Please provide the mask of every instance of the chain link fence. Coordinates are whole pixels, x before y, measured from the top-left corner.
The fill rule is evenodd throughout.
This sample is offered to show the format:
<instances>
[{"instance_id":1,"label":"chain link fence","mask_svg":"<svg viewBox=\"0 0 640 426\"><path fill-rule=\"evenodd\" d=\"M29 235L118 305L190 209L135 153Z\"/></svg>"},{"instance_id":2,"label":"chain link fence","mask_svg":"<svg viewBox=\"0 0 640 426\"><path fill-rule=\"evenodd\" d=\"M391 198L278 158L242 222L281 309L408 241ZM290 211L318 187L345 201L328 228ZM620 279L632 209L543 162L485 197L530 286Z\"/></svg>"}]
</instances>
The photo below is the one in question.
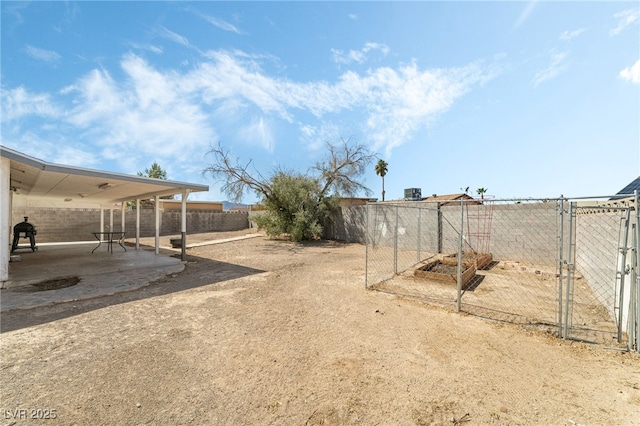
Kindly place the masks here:
<instances>
[{"instance_id":1,"label":"chain link fence","mask_svg":"<svg viewBox=\"0 0 640 426\"><path fill-rule=\"evenodd\" d=\"M370 289L419 300L486 318L542 328L562 337L638 350L638 314L640 310L637 250L637 213L633 208L634 200L627 204L602 200L573 200L555 199L480 200L468 199L432 203L426 202L369 203L366 207L365 221L366 261L366 286Z\"/></svg>"}]
</instances>

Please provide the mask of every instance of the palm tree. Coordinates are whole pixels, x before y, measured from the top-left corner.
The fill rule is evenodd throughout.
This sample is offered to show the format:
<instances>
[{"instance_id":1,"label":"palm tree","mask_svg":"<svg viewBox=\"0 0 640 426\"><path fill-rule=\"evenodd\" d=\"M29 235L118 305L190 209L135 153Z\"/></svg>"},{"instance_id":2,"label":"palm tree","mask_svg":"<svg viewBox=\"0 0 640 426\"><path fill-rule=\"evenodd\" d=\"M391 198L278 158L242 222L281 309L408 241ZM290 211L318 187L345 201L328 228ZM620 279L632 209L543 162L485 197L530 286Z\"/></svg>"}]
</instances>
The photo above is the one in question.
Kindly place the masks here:
<instances>
[{"instance_id":1,"label":"palm tree","mask_svg":"<svg viewBox=\"0 0 640 426\"><path fill-rule=\"evenodd\" d=\"M382 180L382 201L385 201L384 178L388 170L388 163L381 159L377 162L377 163L375 167L375 171L377 175L381 176Z\"/></svg>"},{"instance_id":2,"label":"palm tree","mask_svg":"<svg viewBox=\"0 0 640 426\"><path fill-rule=\"evenodd\" d=\"M483 188L479 188L476 190L477 194L481 196L481 199L484 199L484 195L487 191L487 188L481 187Z\"/></svg>"}]
</instances>

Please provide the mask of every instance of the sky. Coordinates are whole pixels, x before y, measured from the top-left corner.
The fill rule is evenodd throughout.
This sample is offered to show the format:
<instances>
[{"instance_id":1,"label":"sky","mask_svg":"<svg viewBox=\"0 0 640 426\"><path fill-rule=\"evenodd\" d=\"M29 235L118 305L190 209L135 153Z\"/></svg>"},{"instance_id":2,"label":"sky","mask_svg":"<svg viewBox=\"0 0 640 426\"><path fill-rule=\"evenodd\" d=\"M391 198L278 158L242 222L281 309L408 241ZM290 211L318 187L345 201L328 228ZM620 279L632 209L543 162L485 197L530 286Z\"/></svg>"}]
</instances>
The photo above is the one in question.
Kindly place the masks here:
<instances>
[{"instance_id":1,"label":"sky","mask_svg":"<svg viewBox=\"0 0 640 426\"><path fill-rule=\"evenodd\" d=\"M222 201L221 183L202 171L215 160L209 151L219 144L255 173L267 177L278 168L304 173L327 154L327 145L347 140L363 145L389 164L385 182L386 199L402 199L406 188L420 188L423 196L487 190L486 195L498 198L579 197L615 194L640 174L640 4L636 2L473 1L351 2L215 2L211 1L133 2L1 1L1 145L48 162L129 174L143 172L156 161L172 180L210 185L210 192L193 194L188 199ZM382 182L371 163L361 181L380 199ZM253 193L246 193L243 202L259 201Z\"/></svg>"}]
</instances>

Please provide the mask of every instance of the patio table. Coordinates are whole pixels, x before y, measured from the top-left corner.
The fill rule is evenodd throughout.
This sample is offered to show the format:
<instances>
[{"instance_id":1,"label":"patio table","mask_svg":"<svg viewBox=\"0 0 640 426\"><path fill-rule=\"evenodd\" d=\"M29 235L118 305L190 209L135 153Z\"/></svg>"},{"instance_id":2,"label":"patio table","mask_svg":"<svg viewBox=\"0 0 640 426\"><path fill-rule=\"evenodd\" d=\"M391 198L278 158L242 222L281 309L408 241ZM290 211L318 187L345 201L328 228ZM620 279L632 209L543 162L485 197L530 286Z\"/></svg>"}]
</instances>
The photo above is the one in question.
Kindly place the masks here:
<instances>
[{"instance_id":1,"label":"patio table","mask_svg":"<svg viewBox=\"0 0 640 426\"><path fill-rule=\"evenodd\" d=\"M107 251L113 254L113 244L114 242L121 246L126 252L126 249L122 243L123 243L125 236L125 232L105 231L107 232L91 232L94 236L99 242L98 246L97 246L91 251L92 255L101 245L104 241L107 245Z\"/></svg>"}]
</instances>

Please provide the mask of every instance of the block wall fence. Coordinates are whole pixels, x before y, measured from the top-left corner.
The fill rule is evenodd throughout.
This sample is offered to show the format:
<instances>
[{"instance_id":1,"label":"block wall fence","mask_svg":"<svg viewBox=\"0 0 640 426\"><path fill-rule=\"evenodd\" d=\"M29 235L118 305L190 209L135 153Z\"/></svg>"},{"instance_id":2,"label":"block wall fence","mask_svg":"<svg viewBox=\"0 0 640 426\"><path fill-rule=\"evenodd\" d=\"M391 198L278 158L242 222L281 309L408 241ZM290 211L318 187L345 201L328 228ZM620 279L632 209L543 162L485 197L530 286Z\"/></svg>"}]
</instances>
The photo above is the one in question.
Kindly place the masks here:
<instances>
[{"instance_id":1,"label":"block wall fence","mask_svg":"<svg viewBox=\"0 0 640 426\"><path fill-rule=\"evenodd\" d=\"M556 204L552 203L496 205L493 210L490 232L490 249L495 259L529 261L538 263L542 260L546 264L554 264L558 252L557 228L558 216L556 210ZM396 223L395 206L389 204L380 226L390 235L398 226L399 231L397 247L412 249L416 247L416 236L420 234L420 246L425 252L438 253L457 252L458 240L458 230L460 223L460 205L440 206L441 217L438 221L438 210L436 206L420 206L413 209L403 204L399 206L399 217ZM334 217L332 222L325 229L325 238L366 244L366 206L342 207Z\"/></svg>"},{"instance_id":2,"label":"block wall fence","mask_svg":"<svg viewBox=\"0 0 640 426\"><path fill-rule=\"evenodd\" d=\"M36 243L54 242L87 241L95 239L92 233L100 230L100 209L76 208L78 209L31 207L25 211L21 208L19 213L14 212L12 216L12 226L24 220L26 214L29 222L37 228ZM187 211L187 234L241 230L249 227L248 212ZM160 218L160 235L179 235L181 231L181 211L161 211ZM140 237L151 237L155 235L155 211L151 209L141 209L140 214ZM128 238L136 236L136 210L125 211L125 231ZM113 231L121 231L121 213L120 209L113 209ZM111 214L108 209L103 209L104 229L109 231Z\"/></svg>"}]
</instances>

